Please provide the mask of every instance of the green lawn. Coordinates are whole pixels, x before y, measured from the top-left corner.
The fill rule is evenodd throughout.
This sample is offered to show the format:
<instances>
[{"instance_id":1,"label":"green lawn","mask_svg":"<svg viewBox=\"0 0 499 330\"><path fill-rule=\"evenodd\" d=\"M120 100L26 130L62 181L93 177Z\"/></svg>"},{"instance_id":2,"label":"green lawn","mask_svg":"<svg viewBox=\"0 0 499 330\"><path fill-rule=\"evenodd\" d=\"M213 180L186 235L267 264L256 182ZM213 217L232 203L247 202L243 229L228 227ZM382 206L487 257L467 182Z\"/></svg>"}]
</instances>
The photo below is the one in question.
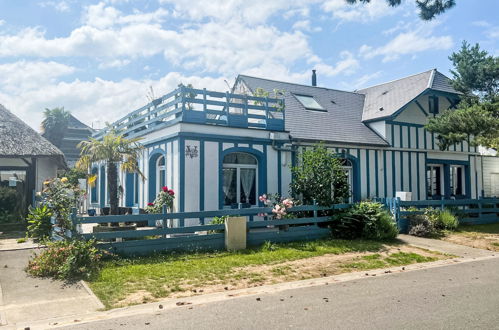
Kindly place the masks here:
<instances>
[{"instance_id":1,"label":"green lawn","mask_svg":"<svg viewBox=\"0 0 499 330\"><path fill-rule=\"evenodd\" d=\"M379 253L387 249L387 243L361 240L348 241L342 240L321 240L312 242L298 242L283 244L267 244L257 249L250 249L240 252L220 252L185 254L166 254L130 259L119 259L107 262L97 278L93 279L89 284L94 292L108 308L150 301L184 291L201 287L205 285L225 283L256 283L265 282L269 277L280 276L284 278L280 281L286 280L285 276L293 271L292 267L282 264L290 261L326 255L341 255L347 253ZM342 272L358 269L368 269L436 260L435 258L425 257L415 253L411 254L401 252L385 256L370 257L373 260L356 260L354 255L349 261L355 260L355 264L346 264ZM141 301L126 300L135 293L146 293ZM269 273L254 270L258 266L272 267ZM391 246L397 246L397 241L388 243Z\"/></svg>"}]
</instances>

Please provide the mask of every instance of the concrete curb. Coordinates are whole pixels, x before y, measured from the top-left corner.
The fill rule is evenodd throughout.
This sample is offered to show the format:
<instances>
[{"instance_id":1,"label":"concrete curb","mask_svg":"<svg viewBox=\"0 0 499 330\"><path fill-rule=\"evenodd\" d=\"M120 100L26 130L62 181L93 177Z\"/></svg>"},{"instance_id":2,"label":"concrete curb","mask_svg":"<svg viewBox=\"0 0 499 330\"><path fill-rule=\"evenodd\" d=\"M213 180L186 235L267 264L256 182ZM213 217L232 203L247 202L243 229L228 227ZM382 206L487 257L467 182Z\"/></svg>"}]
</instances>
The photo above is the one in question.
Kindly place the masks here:
<instances>
[{"instance_id":1,"label":"concrete curb","mask_svg":"<svg viewBox=\"0 0 499 330\"><path fill-rule=\"evenodd\" d=\"M6 314L4 310L3 295L3 293L2 288L0 283L0 326L7 325L8 323L7 324Z\"/></svg>"},{"instance_id":2,"label":"concrete curb","mask_svg":"<svg viewBox=\"0 0 499 330\"><path fill-rule=\"evenodd\" d=\"M20 324L16 324L17 328L23 328L28 326L32 329L50 329L77 324L81 324L134 315L163 313L178 308L190 308L209 303L244 297L276 293L292 289L295 289L340 283L349 281L360 280L375 277L394 275L407 272L442 267L469 262L481 261L490 259L499 258L499 256L487 256L476 258L455 258L426 263L415 264L404 266L400 266L352 273L348 273L327 277L275 284L251 288L207 294L182 298L169 298L161 300L157 302L121 308L69 317L53 319L49 319L32 323Z\"/></svg>"},{"instance_id":3,"label":"concrete curb","mask_svg":"<svg viewBox=\"0 0 499 330\"><path fill-rule=\"evenodd\" d=\"M79 283L85 290L94 301L99 307L100 310L104 310L105 308L104 304L100 301L100 300L93 292L85 281L81 280L80 279Z\"/></svg>"}]
</instances>

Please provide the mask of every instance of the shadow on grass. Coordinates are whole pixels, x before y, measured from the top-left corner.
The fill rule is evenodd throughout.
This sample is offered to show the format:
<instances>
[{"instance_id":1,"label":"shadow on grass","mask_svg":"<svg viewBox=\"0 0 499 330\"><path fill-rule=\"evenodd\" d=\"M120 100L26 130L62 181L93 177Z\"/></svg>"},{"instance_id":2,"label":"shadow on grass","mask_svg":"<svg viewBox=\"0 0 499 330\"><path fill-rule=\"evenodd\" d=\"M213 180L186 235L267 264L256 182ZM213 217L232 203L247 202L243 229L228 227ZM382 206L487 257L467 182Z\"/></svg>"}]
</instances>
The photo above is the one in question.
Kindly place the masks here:
<instances>
[{"instance_id":1,"label":"shadow on grass","mask_svg":"<svg viewBox=\"0 0 499 330\"><path fill-rule=\"evenodd\" d=\"M243 250L231 252L225 251L206 251L201 250L193 251L174 251L160 252L147 255L127 256L117 255L107 261L115 266L138 265L147 265L168 262L203 259L226 258L247 258L256 257L259 255L269 255L270 258L264 259L274 259L277 261L289 260L287 258L292 257L291 260L305 258L327 254L340 254L358 252L379 252L385 249L384 244L395 245L401 245L405 243L397 239L384 241L362 240L324 239L319 239L321 240L283 243L275 243L267 242L260 246L252 247ZM259 264L262 262L255 260L255 264Z\"/></svg>"},{"instance_id":2,"label":"shadow on grass","mask_svg":"<svg viewBox=\"0 0 499 330\"><path fill-rule=\"evenodd\" d=\"M489 234L499 234L499 222L497 223L492 224L472 225L465 225L459 226L457 230L456 229L456 233L464 233L475 232Z\"/></svg>"}]
</instances>

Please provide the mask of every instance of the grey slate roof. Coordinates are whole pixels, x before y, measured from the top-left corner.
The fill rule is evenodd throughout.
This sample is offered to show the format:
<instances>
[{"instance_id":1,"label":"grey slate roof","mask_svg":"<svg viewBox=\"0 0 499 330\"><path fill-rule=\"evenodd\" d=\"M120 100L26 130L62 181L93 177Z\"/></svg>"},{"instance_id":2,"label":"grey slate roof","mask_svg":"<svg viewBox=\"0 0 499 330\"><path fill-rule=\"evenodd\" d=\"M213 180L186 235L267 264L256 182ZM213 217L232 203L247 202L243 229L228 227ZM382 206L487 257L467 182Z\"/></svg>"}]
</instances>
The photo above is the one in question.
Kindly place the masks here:
<instances>
[{"instance_id":1,"label":"grey slate roof","mask_svg":"<svg viewBox=\"0 0 499 330\"><path fill-rule=\"evenodd\" d=\"M365 101L362 119L364 121L374 120L390 116L400 109L426 90L430 89L449 93L460 94L450 85L449 78L434 69L428 71L417 74L396 80L367 88L358 90L357 92L365 95Z\"/></svg>"},{"instance_id":2,"label":"grey slate roof","mask_svg":"<svg viewBox=\"0 0 499 330\"><path fill-rule=\"evenodd\" d=\"M364 99L364 95L357 93L283 82L259 78L239 74L238 80L242 80L251 91L260 88L270 92L276 89L285 90L285 127L294 139L315 140L355 144L378 145L384 145L388 143L362 122L362 114ZM328 111L322 111L308 110L295 98L293 94L313 96L319 104Z\"/></svg>"},{"instance_id":3,"label":"grey slate roof","mask_svg":"<svg viewBox=\"0 0 499 330\"><path fill-rule=\"evenodd\" d=\"M34 157L41 156L53 156L63 158L63 154L60 150L17 117L0 104L0 157L9 157L30 156Z\"/></svg>"},{"instance_id":4,"label":"grey slate roof","mask_svg":"<svg viewBox=\"0 0 499 330\"><path fill-rule=\"evenodd\" d=\"M72 115L69 115L68 126L68 128L71 128L86 129L90 131L92 131L94 130L87 125L83 123Z\"/></svg>"}]
</instances>

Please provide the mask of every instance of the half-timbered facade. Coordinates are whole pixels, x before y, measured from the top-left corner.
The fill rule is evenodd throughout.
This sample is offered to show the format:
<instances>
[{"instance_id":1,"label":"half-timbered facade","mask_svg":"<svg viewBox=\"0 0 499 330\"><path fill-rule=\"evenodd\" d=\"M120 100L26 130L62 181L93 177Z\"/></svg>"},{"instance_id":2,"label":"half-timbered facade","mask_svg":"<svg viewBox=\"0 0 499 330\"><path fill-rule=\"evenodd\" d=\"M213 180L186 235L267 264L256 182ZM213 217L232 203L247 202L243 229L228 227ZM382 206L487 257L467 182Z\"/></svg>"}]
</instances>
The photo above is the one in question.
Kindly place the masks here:
<instances>
[{"instance_id":1,"label":"half-timbered facade","mask_svg":"<svg viewBox=\"0 0 499 330\"><path fill-rule=\"evenodd\" d=\"M113 124L114 129L129 137L141 136L144 149L139 165L146 178L142 180L136 173L122 173L120 177L123 194L121 198L122 205L143 207L153 200L161 187L166 185L176 192L175 211L191 211L214 210L229 207L251 207L259 204L258 195L265 193L277 193L287 195L292 178L290 168L295 162L300 151L322 142L341 157L351 184L352 200L359 200L378 197L393 197L399 191L412 192L412 200L463 198L477 198L482 196L482 159L476 148L465 142L454 145L447 151L439 150L436 135L427 132L424 127L429 118L457 105L460 94L453 89L444 75L434 69L425 72L383 84L351 92L320 87L295 84L241 75L237 79L230 93L213 92L205 89L192 89L184 86L128 114ZM108 200L105 166L96 163L91 171L98 176L97 183L91 190L90 201L96 206L104 207ZM269 97L255 97L263 91L269 92ZM93 136L98 138L106 134L104 129Z\"/></svg>"}]
</instances>

